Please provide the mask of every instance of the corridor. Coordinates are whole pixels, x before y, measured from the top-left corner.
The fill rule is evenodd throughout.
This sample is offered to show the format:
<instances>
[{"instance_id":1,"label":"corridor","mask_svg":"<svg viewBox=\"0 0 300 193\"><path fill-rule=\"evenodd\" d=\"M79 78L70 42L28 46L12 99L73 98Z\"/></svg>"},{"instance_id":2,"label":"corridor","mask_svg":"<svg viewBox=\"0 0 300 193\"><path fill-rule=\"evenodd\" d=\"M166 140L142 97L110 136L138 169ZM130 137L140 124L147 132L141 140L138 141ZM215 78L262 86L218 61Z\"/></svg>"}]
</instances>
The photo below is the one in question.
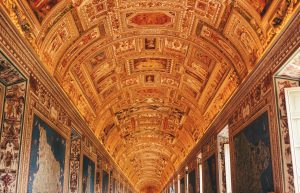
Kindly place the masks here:
<instances>
[{"instance_id":1,"label":"corridor","mask_svg":"<svg viewBox=\"0 0 300 193\"><path fill-rule=\"evenodd\" d=\"M76 0L2 0L0 6L0 193L300 193L300 86L300 0Z\"/></svg>"}]
</instances>

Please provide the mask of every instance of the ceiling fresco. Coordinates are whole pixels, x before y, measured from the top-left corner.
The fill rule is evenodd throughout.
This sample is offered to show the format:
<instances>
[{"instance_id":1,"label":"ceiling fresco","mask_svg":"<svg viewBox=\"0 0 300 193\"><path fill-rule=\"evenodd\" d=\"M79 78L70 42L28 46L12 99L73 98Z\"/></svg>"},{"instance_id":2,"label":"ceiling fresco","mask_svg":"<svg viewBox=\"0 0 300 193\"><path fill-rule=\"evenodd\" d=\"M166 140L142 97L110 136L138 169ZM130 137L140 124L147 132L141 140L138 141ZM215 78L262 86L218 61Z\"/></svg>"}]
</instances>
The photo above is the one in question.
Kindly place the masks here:
<instances>
[{"instance_id":1,"label":"ceiling fresco","mask_svg":"<svg viewBox=\"0 0 300 193\"><path fill-rule=\"evenodd\" d=\"M229 99L258 62L280 31L299 7L299 1L263 0L64 0L47 1L43 0L5 0L3 3L16 26L37 52L46 69L58 82L100 141L138 190L148 188L160 190L205 132Z\"/></svg>"}]
</instances>

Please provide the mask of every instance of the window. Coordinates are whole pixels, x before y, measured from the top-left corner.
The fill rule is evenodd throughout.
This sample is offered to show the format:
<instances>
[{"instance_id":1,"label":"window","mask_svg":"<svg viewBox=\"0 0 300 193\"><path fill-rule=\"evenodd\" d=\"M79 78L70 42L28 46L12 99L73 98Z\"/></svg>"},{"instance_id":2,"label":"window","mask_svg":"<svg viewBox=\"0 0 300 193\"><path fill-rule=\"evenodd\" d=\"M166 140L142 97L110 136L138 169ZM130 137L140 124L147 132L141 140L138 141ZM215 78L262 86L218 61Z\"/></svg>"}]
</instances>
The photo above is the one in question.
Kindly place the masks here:
<instances>
[{"instance_id":1,"label":"window","mask_svg":"<svg viewBox=\"0 0 300 193\"><path fill-rule=\"evenodd\" d=\"M288 121L288 125L290 137L290 141L292 157L293 165L294 176L295 192L300 192L300 89L299 87L296 87L292 88L285 88L286 105Z\"/></svg>"},{"instance_id":2,"label":"window","mask_svg":"<svg viewBox=\"0 0 300 193\"><path fill-rule=\"evenodd\" d=\"M180 180L180 175L178 175L177 184L177 191L178 189L177 193L181 193Z\"/></svg>"},{"instance_id":3,"label":"window","mask_svg":"<svg viewBox=\"0 0 300 193\"><path fill-rule=\"evenodd\" d=\"M224 144L225 158L225 165L226 181L226 189L227 193L231 193L232 192L231 183L231 174L230 159L230 149L229 144Z\"/></svg>"},{"instance_id":4,"label":"window","mask_svg":"<svg viewBox=\"0 0 300 193\"><path fill-rule=\"evenodd\" d=\"M201 159L202 155L200 153L198 156L198 166L199 172L198 170L199 174L199 187L200 193L203 193L203 187L202 180L203 182L202 178L203 174L202 169L202 160Z\"/></svg>"},{"instance_id":5,"label":"window","mask_svg":"<svg viewBox=\"0 0 300 193\"><path fill-rule=\"evenodd\" d=\"M230 155L229 136L229 129L227 125L218 135L218 158L219 178L219 192L223 192L230 193L232 192L231 183L231 174L230 159Z\"/></svg>"}]
</instances>

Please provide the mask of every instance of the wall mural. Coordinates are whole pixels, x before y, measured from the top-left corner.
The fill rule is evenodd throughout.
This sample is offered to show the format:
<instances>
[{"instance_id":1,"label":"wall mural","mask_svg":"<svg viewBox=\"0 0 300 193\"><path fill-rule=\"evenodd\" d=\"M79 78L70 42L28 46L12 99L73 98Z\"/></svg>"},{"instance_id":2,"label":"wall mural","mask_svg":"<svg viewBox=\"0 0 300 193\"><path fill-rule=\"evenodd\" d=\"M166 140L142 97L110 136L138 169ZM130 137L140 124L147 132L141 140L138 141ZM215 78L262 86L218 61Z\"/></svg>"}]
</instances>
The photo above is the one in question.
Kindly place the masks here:
<instances>
[{"instance_id":1,"label":"wall mural","mask_svg":"<svg viewBox=\"0 0 300 193\"><path fill-rule=\"evenodd\" d=\"M268 115L267 113L264 113L245 128L238 134L234 138L234 152L235 162L233 171L235 171L235 192L252 193L263 193L274 192L273 176L271 155L270 140L269 132Z\"/></svg>"},{"instance_id":2,"label":"wall mural","mask_svg":"<svg viewBox=\"0 0 300 193\"><path fill-rule=\"evenodd\" d=\"M72 131L71 140L71 145L70 162L70 177L69 192L72 193L78 193L79 191L79 180L80 164L81 146L81 137L74 131Z\"/></svg>"},{"instance_id":3,"label":"wall mural","mask_svg":"<svg viewBox=\"0 0 300 193\"><path fill-rule=\"evenodd\" d=\"M190 172L188 176L189 176L189 180L187 181L189 181L188 188L188 193L196 193L196 175L195 170L194 170Z\"/></svg>"},{"instance_id":4,"label":"wall mural","mask_svg":"<svg viewBox=\"0 0 300 193\"><path fill-rule=\"evenodd\" d=\"M185 177L181 178L180 183L180 193L185 193L185 178L183 178Z\"/></svg>"},{"instance_id":5,"label":"wall mural","mask_svg":"<svg viewBox=\"0 0 300 193\"><path fill-rule=\"evenodd\" d=\"M63 192L64 176L65 161L66 147L66 139L41 119L38 116L34 115L33 124L31 147L29 166L29 171L27 193L36 193L41 191L46 192L54 192L61 193Z\"/></svg>"},{"instance_id":6,"label":"wall mural","mask_svg":"<svg viewBox=\"0 0 300 193\"><path fill-rule=\"evenodd\" d=\"M109 174L105 171L103 169L102 184L102 193L108 193L109 187Z\"/></svg>"},{"instance_id":7,"label":"wall mural","mask_svg":"<svg viewBox=\"0 0 300 193\"><path fill-rule=\"evenodd\" d=\"M7 58L0 51L0 82L4 83L5 89L3 86L3 94L4 99L2 119L0 131L0 192L2 193L15 192L17 187L19 159L20 150L21 134L23 125L24 115L26 96L26 87L27 83L25 78L21 74Z\"/></svg>"},{"instance_id":8,"label":"wall mural","mask_svg":"<svg viewBox=\"0 0 300 193\"><path fill-rule=\"evenodd\" d=\"M94 193L95 174L95 163L85 155L83 157L83 165L82 182L82 193Z\"/></svg>"},{"instance_id":9,"label":"wall mural","mask_svg":"<svg viewBox=\"0 0 300 193\"><path fill-rule=\"evenodd\" d=\"M25 81L25 78L21 74L14 66L4 55L0 50L0 82L1 82L5 85L10 85Z\"/></svg>"},{"instance_id":10,"label":"wall mural","mask_svg":"<svg viewBox=\"0 0 300 193\"><path fill-rule=\"evenodd\" d=\"M217 186L216 161L215 155L210 156L208 159L204 161L203 170L203 192L208 193L217 193Z\"/></svg>"}]
</instances>

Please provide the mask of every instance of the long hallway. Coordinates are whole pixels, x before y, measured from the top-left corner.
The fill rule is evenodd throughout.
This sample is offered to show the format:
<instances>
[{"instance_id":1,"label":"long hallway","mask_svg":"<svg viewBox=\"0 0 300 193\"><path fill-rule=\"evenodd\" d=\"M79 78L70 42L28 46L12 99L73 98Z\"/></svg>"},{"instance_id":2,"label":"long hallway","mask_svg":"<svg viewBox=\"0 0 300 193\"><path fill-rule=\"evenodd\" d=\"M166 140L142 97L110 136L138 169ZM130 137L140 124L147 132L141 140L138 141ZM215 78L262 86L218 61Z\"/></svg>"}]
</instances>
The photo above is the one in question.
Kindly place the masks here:
<instances>
[{"instance_id":1,"label":"long hallway","mask_svg":"<svg viewBox=\"0 0 300 193\"><path fill-rule=\"evenodd\" d=\"M2 0L0 6L0 193L300 193L300 0Z\"/></svg>"}]
</instances>

